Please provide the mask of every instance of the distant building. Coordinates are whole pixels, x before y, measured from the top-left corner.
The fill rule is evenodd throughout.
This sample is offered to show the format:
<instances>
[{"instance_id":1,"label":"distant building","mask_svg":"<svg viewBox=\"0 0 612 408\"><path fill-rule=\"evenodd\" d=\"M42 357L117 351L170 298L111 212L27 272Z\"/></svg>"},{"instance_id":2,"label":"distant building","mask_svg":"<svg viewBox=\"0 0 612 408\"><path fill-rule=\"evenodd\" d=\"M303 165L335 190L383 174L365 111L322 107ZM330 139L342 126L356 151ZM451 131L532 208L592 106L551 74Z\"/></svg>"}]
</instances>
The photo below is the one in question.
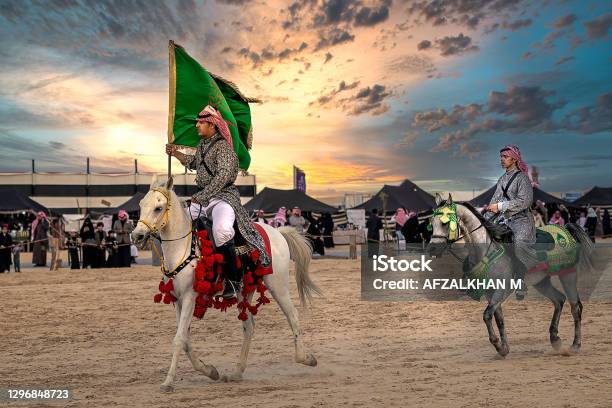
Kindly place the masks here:
<instances>
[{"instance_id":1,"label":"distant building","mask_svg":"<svg viewBox=\"0 0 612 408\"><path fill-rule=\"evenodd\" d=\"M579 198L583 195L582 192L566 192L561 194L561 198L569 202L573 202Z\"/></svg>"},{"instance_id":2,"label":"distant building","mask_svg":"<svg viewBox=\"0 0 612 408\"><path fill-rule=\"evenodd\" d=\"M41 204L57 213L67 214L87 211L100 212L116 207L130 199L136 192L148 192L153 173L117 173L113 174L91 173L0 173L0 190L7 189L14 189L20 191ZM195 182L195 173L174 174L174 190L179 197L192 196L197 190ZM256 182L255 175L238 176L236 183L240 193L243 205L256 195Z\"/></svg>"}]
</instances>

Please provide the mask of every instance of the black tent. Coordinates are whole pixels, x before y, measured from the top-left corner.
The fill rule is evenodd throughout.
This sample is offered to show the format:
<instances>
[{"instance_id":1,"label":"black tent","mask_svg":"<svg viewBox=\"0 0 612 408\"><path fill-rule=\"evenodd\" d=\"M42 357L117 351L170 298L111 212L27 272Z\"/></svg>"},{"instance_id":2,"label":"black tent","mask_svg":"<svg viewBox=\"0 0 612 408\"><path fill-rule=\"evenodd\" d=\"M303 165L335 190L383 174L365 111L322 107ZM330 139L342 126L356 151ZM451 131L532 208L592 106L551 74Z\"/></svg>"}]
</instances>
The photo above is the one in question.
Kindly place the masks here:
<instances>
[{"instance_id":1,"label":"black tent","mask_svg":"<svg viewBox=\"0 0 612 408\"><path fill-rule=\"evenodd\" d=\"M144 197L146 193L138 192L127 201L113 209L111 209L106 213L111 214L116 214L122 209L129 213L132 212L139 212L140 208L139 203Z\"/></svg>"},{"instance_id":2,"label":"black tent","mask_svg":"<svg viewBox=\"0 0 612 408\"><path fill-rule=\"evenodd\" d=\"M572 203L576 206L585 206L589 204L596 206L612 206L612 187L604 188L606 187L599 187L595 186L581 197Z\"/></svg>"},{"instance_id":3,"label":"black tent","mask_svg":"<svg viewBox=\"0 0 612 408\"><path fill-rule=\"evenodd\" d=\"M49 215L49 211L46 207L31 199L26 195L16 190L4 189L0 191L0 212L9 213L14 213L24 211L35 211L33 212L43 211Z\"/></svg>"},{"instance_id":4,"label":"black tent","mask_svg":"<svg viewBox=\"0 0 612 408\"><path fill-rule=\"evenodd\" d=\"M302 211L327 212L333 213L338 211L336 208L328 205L309 196L303 192L295 189L287 190L275 189L266 187L249 201L244 207L249 211L263 210L266 213L276 212L281 206L290 209L295 206L299 207Z\"/></svg>"},{"instance_id":5,"label":"black tent","mask_svg":"<svg viewBox=\"0 0 612 408\"><path fill-rule=\"evenodd\" d=\"M566 207L573 206L572 204L566 201L547 193L540 189L534 186L533 193L533 200L534 202L538 200L543 202L546 204L562 204L566 206ZM496 185L469 201L473 205L479 207L486 205L488 205L496 190Z\"/></svg>"},{"instance_id":6,"label":"black tent","mask_svg":"<svg viewBox=\"0 0 612 408\"><path fill-rule=\"evenodd\" d=\"M363 209L370 211L375 208L381 210L383 209L383 202L381 197L381 193L386 194L386 209L388 212L393 211L400 207L404 207L408 210L414 210L416 211L427 210L435 207L435 201L434 197L420 188L415 184L408 180L404 180L399 186L384 185L382 189L369 200L355 207L355 209Z\"/></svg>"}]
</instances>

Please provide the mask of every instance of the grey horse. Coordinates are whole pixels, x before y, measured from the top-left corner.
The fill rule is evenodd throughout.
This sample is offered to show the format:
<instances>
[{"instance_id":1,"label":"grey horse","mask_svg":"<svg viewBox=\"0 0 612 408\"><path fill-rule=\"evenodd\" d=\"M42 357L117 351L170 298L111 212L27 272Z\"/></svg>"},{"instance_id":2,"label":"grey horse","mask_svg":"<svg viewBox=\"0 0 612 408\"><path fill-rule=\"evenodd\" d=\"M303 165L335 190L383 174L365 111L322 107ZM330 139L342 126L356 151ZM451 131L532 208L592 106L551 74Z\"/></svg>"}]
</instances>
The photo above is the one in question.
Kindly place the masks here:
<instances>
[{"instance_id":1,"label":"grey horse","mask_svg":"<svg viewBox=\"0 0 612 408\"><path fill-rule=\"evenodd\" d=\"M427 250L431 255L440 256L445 250L450 249L453 243L461 240L465 242L470 261L475 264L486 257L490 258L493 253L501 254L495 261L490 263L488 269L488 278L494 281L499 280L510 281L512 277L512 258L507 252L501 251L503 245L498 239L501 227L487 220L473 207L467 203L454 203L450 194L446 200L436 193L436 209L431 219L431 225L433 234ZM570 223L565 227L579 245L580 249L576 262L576 272L559 276L565 295L552 285L549 271L529 272L525 278L526 284L532 286L554 304L554 310L549 330L551 346L558 351L563 343L558 335L559 322L564 302L569 299L574 325L574 338L571 350L577 353L581 346L581 321L582 307L577 288L577 275L592 269L591 258L593 247L588 235L578 226ZM485 294L488 304L483 313L483 319L486 325L490 341L500 356L504 357L510 352L504 324L502 304L514 290L509 284L505 289L498 288L486 290ZM495 333L492 322L494 316L499 332L499 338Z\"/></svg>"}]
</instances>

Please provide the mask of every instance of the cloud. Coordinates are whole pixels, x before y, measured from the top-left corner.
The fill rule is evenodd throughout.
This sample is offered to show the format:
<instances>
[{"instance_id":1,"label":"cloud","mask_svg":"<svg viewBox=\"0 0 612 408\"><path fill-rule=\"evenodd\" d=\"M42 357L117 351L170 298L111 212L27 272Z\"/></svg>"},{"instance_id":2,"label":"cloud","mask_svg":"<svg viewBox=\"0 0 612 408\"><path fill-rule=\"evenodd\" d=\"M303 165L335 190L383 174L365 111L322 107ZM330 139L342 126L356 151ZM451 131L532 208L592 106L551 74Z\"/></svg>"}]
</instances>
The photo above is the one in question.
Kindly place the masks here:
<instances>
[{"instance_id":1,"label":"cloud","mask_svg":"<svg viewBox=\"0 0 612 408\"><path fill-rule=\"evenodd\" d=\"M315 101L309 103L310 106L317 104L320 106L327 104L333 101L338 94L345 91L355 89L359 85L359 81L356 81L348 85L345 81L341 81L337 88L334 89L330 92L322 95Z\"/></svg>"},{"instance_id":2,"label":"cloud","mask_svg":"<svg viewBox=\"0 0 612 408\"><path fill-rule=\"evenodd\" d=\"M589 134L608 131L612 131L612 92L608 92L603 94L599 95L594 105L584 107L574 110L567 115L564 121L564 126L570 129L576 130L585 134Z\"/></svg>"},{"instance_id":3,"label":"cloud","mask_svg":"<svg viewBox=\"0 0 612 408\"><path fill-rule=\"evenodd\" d=\"M586 28L588 37L592 39L598 39L607 36L609 30L612 23L612 13L608 13L593 20L584 23L584 27Z\"/></svg>"},{"instance_id":4,"label":"cloud","mask_svg":"<svg viewBox=\"0 0 612 408\"><path fill-rule=\"evenodd\" d=\"M473 156L484 146L475 143L474 138L478 133L489 133L508 132L521 134L528 132L544 132L559 128L558 124L553 123L552 118L553 113L567 104L562 100L549 100L555 96L555 92L543 89L537 86L511 86L505 91L491 91L485 106L475 103L467 105L455 105L450 113L444 109L419 112L415 114L412 126L417 129L426 129L430 134L441 130L446 132L439 139L437 145L432 148L433 152L447 151L457 145L458 149L455 154Z\"/></svg>"},{"instance_id":5,"label":"cloud","mask_svg":"<svg viewBox=\"0 0 612 408\"><path fill-rule=\"evenodd\" d=\"M436 39L437 46L440 50L442 56L460 55L466 52L475 51L479 50L477 46L473 45L470 37L461 33L457 36L447 36L440 39Z\"/></svg>"},{"instance_id":6,"label":"cloud","mask_svg":"<svg viewBox=\"0 0 612 408\"><path fill-rule=\"evenodd\" d=\"M573 56L566 56L558 59L555 63L556 66L563 64L572 60L575 60L575 57Z\"/></svg>"},{"instance_id":7,"label":"cloud","mask_svg":"<svg viewBox=\"0 0 612 408\"><path fill-rule=\"evenodd\" d=\"M333 25L340 23L346 23L347 25L362 26L373 26L387 20L389 16L389 8L391 4L391 0L384 0L375 5L367 6L363 6L360 1L346 0L324 0L319 7L312 18L312 26L319 27Z\"/></svg>"},{"instance_id":8,"label":"cloud","mask_svg":"<svg viewBox=\"0 0 612 408\"><path fill-rule=\"evenodd\" d=\"M427 40L423 40L417 44L417 49L420 50L424 50L430 48L432 44L431 41Z\"/></svg>"},{"instance_id":9,"label":"cloud","mask_svg":"<svg viewBox=\"0 0 612 408\"><path fill-rule=\"evenodd\" d=\"M52 148L56 150L65 148L66 146L64 143L55 141L50 141L49 144L51 147Z\"/></svg>"},{"instance_id":10,"label":"cloud","mask_svg":"<svg viewBox=\"0 0 612 408\"><path fill-rule=\"evenodd\" d=\"M383 104L384 99L391 95L391 92L387 91L385 86L377 84L373 86L361 89L352 100L355 105L347 110L353 115L358 115L366 112L370 112L374 115L379 115L387 111L389 107ZM342 101L346 102L347 100Z\"/></svg>"},{"instance_id":11,"label":"cloud","mask_svg":"<svg viewBox=\"0 0 612 408\"><path fill-rule=\"evenodd\" d=\"M390 63L387 66L388 71L393 73L431 75L437 70L430 59L424 56L416 55L406 55L394 60Z\"/></svg>"},{"instance_id":12,"label":"cloud","mask_svg":"<svg viewBox=\"0 0 612 408\"><path fill-rule=\"evenodd\" d=\"M559 17L559 18L553 25L555 28L560 29L571 25L577 20L577 16L574 14L570 14L563 16Z\"/></svg>"},{"instance_id":13,"label":"cloud","mask_svg":"<svg viewBox=\"0 0 612 408\"><path fill-rule=\"evenodd\" d=\"M356 36L343 29L335 28L330 28L332 29L319 31L319 40L314 50L317 51L337 45L345 43L354 41L355 37Z\"/></svg>"},{"instance_id":14,"label":"cloud","mask_svg":"<svg viewBox=\"0 0 612 408\"><path fill-rule=\"evenodd\" d=\"M461 33L456 36L447 36L435 40L433 46L431 41L427 40L420 41L417 45L417 49L421 51L433 48L440 50L440 55L445 56L460 55L469 52L479 50L478 46L472 44L472 41L470 37Z\"/></svg>"},{"instance_id":15,"label":"cloud","mask_svg":"<svg viewBox=\"0 0 612 408\"><path fill-rule=\"evenodd\" d=\"M407 148L413 147L414 143L420 134L416 131L412 130L404 133L401 140L397 143L398 148L399 147L409 147Z\"/></svg>"},{"instance_id":16,"label":"cloud","mask_svg":"<svg viewBox=\"0 0 612 408\"><path fill-rule=\"evenodd\" d=\"M388 90L386 86L378 84L359 89L356 93L348 97L340 98L339 95L355 89L359 86L359 80L349 84L342 80L338 87L327 93L322 94L316 100L309 103L309 106L330 106L341 109L349 115L360 115L364 113L369 113L374 116L379 115L385 112L389 109L388 105L384 104L384 100L393 94Z\"/></svg>"},{"instance_id":17,"label":"cloud","mask_svg":"<svg viewBox=\"0 0 612 408\"><path fill-rule=\"evenodd\" d=\"M333 57L334 56L330 53L328 51L325 55L325 57L324 64L325 64L330 61Z\"/></svg>"},{"instance_id":18,"label":"cloud","mask_svg":"<svg viewBox=\"0 0 612 408\"><path fill-rule=\"evenodd\" d=\"M512 22L504 21L502 24L502 28L507 29L513 31L519 30L519 29L531 26L533 20L529 19L519 19Z\"/></svg>"},{"instance_id":19,"label":"cloud","mask_svg":"<svg viewBox=\"0 0 612 408\"><path fill-rule=\"evenodd\" d=\"M540 44L538 44L539 48L544 49L548 49L553 47L554 46L554 42L559 38L560 38L569 32L569 30L568 29L565 29L561 30L553 31L546 35L546 36Z\"/></svg>"},{"instance_id":20,"label":"cloud","mask_svg":"<svg viewBox=\"0 0 612 408\"><path fill-rule=\"evenodd\" d=\"M69 146L61 142L54 141L44 142L20 136L8 130L0 128L0 144L4 147L0 153L0 171L22 171L30 168L30 160L35 159L38 171L42 168L54 171L83 171L87 156L83 152L82 146ZM93 159L96 169L104 171L123 171L130 170L125 168L126 161L125 157L103 157L97 156ZM65 160L68 155L71 161ZM130 153L127 157L133 157ZM146 167L140 167L146 171Z\"/></svg>"},{"instance_id":21,"label":"cloud","mask_svg":"<svg viewBox=\"0 0 612 408\"><path fill-rule=\"evenodd\" d=\"M237 55L252 62L254 68L262 65L267 62L281 62L291 57L301 53L308 48L308 43L302 42L298 47L292 48L286 48L280 51L276 51L270 44L259 52L253 51L249 48L245 47L237 51Z\"/></svg>"},{"instance_id":22,"label":"cloud","mask_svg":"<svg viewBox=\"0 0 612 408\"><path fill-rule=\"evenodd\" d=\"M428 132L431 133L444 128L455 126L465 121L470 122L482 114L482 105L473 103L465 106L459 105L454 105L452 111L448 112L444 109L439 109L431 111L419 112L415 115L413 124L419 127L426 127Z\"/></svg>"},{"instance_id":23,"label":"cloud","mask_svg":"<svg viewBox=\"0 0 612 408\"><path fill-rule=\"evenodd\" d=\"M423 18L426 22L435 26L444 25L449 23L464 26L471 29L476 29L480 22L490 17L500 15L505 12L510 12L516 10L523 0L499 0L495 1L485 0L457 1L459 0L424 0L424 1L414 1L408 9L408 13Z\"/></svg>"},{"instance_id":24,"label":"cloud","mask_svg":"<svg viewBox=\"0 0 612 408\"><path fill-rule=\"evenodd\" d=\"M558 121L553 121L553 114L567 104L564 100L550 100L556 96L555 92L543 89L538 86L511 86L505 91L492 91L485 106L476 104L466 105L455 105L450 113L443 109L416 112L411 129L423 129L430 133L445 131L431 151L436 152L448 151L456 146L455 154L473 157L484 147L473 138L480 133L490 134L504 132L519 134L548 133L554 131L575 131L586 134L612 131L612 92L601 94L594 104L573 110Z\"/></svg>"},{"instance_id":25,"label":"cloud","mask_svg":"<svg viewBox=\"0 0 612 408\"><path fill-rule=\"evenodd\" d=\"M389 4L383 4L376 8L364 7L359 10L356 14L354 24L356 26L373 26L377 24L381 23L387 20L389 16Z\"/></svg>"},{"instance_id":26,"label":"cloud","mask_svg":"<svg viewBox=\"0 0 612 408\"><path fill-rule=\"evenodd\" d=\"M252 2L252 0L216 0L217 3L230 5L241 6L246 5Z\"/></svg>"}]
</instances>

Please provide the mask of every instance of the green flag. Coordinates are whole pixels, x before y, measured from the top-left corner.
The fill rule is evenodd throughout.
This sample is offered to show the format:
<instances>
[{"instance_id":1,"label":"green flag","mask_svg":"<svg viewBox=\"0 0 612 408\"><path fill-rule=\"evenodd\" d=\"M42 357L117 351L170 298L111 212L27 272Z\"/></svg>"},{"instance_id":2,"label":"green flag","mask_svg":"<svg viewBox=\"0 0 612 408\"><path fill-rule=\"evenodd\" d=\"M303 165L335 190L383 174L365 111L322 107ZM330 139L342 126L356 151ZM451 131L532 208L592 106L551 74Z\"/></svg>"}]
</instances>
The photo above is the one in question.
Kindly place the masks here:
<instances>
[{"instance_id":1,"label":"green flag","mask_svg":"<svg viewBox=\"0 0 612 408\"><path fill-rule=\"evenodd\" d=\"M170 80L169 97L168 142L180 146L196 147L200 140L199 136L195 127L197 115L204 107L210 104L218 110L227 123L231 133L234 150L238 156L240 169L248 170L250 163L250 155L248 151L252 145L252 129L249 102L260 102L255 99L245 97L233 83L208 72L180 46L170 40L169 45L169 76Z\"/></svg>"}]
</instances>

